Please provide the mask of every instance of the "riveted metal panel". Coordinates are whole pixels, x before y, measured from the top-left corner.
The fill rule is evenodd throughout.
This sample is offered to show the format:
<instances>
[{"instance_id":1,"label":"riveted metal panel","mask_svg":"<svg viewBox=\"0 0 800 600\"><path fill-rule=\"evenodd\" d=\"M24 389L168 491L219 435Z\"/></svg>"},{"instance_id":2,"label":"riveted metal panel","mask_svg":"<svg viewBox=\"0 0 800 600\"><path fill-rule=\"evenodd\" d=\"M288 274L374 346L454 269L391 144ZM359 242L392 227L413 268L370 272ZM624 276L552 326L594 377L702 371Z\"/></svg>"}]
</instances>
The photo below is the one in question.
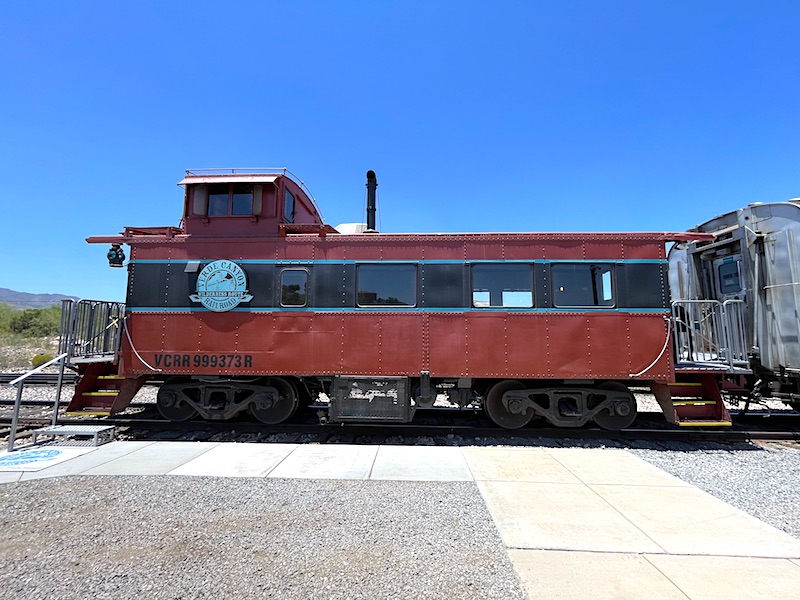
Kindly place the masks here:
<instances>
[{"instance_id":1,"label":"riveted metal panel","mask_svg":"<svg viewBox=\"0 0 800 600\"><path fill-rule=\"evenodd\" d=\"M543 308L550 308L552 305L552 295L549 265L538 263L534 265L534 283L535 287L534 300L536 307Z\"/></svg>"},{"instance_id":2,"label":"riveted metal panel","mask_svg":"<svg viewBox=\"0 0 800 600\"><path fill-rule=\"evenodd\" d=\"M474 377L504 377L507 372L507 346L506 315L501 312L472 312L467 314L466 333L467 338L466 353L466 359L469 369L467 373Z\"/></svg>"},{"instance_id":3,"label":"riveted metal panel","mask_svg":"<svg viewBox=\"0 0 800 600\"><path fill-rule=\"evenodd\" d=\"M463 264L422 264L419 268L418 275L420 283L420 291L418 301L420 306L427 307L443 307L443 308L468 306L468 301L464 294L464 280L467 275L466 268Z\"/></svg>"},{"instance_id":4,"label":"riveted metal panel","mask_svg":"<svg viewBox=\"0 0 800 600\"><path fill-rule=\"evenodd\" d=\"M664 263L621 263L616 265L615 274L615 288L616 306L623 308L669 308L668 265Z\"/></svg>"},{"instance_id":5,"label":"riveted metal panel","mask_svg":"<svg viewBox=\"0 0 800 600\"><path fill-rule=\"evenodd\" d=\"M314 267L312 274L310 286L313 290L313 306L318 307L340 308L345 307L351 308L355 306L355 264L322 264L318 263Z\"/></svg>"},{"instance_id":6,"label":"riveted metal panel","mask_svg":"<svg viewBox=\"0 0 800 600\"><path fill-rule=\"evenodd\" d=\"M312 239L304 239L302 240L291 240L291 243L281 244L277 246L276 258L279 260L314 260L316 252L316 241Z\"/></svg>"},{"instance_id":7,"label":"riveted metal panel","mask_svg":"<svg viewBox=\"0 0 800 600\"><path fill-rule=\"evenodd\" d=\"M502 259L504 246L503 242L498 240L494 240L490 238L485 240L473 239L467 239L465 243L465 256L470 260L487 260Z\"/></svg>"},{"instance_id":8,"label":"riveted metal panel","mask_svg":"<svg viewBox=\"0 0 800 600\"><path fill-rule=\"evenodd\" d=\"M547 338L547 321L542 313L510 313L506 315L504 326L505 348L504 347L505 376L523 378L548 377L547 369L548 347L543 341Z\"/></svg>"},{"instance_id":9,"label":"riveted metal panel","mask_svg":"<svg viewBox=\"0 0 800 600\"><path fill-rule=\"evenodd\" d=\"M575 239L565 239L561 240L555 240L551 243L546 245L543 258L554 260L577 259L584 259L586 256L584 250L584 241Z\"/></svg>"},{"instance_id":10,"label":"riveted metal panel","mask_svg":"<svg viewBox=\"0 0 800 600\"><path fill-rule=\"evenodd\" d=\"M466 320L466 313L430 313L429 318L430 353L429 371L436 376L458 377L469 374L469 367L467 349Z\"/></svg>"},{"instance_id":11,"label":"riveted metal panel","mask_svg":"<svg viewBox=\"0 0 800 600\"><path fill-rule=\"evenodd\" d=\"M625 241L623 248L624 255L620 257L628 260L643 259L664 259L666 256L666 247L664 241L650 240L639 240L634 238Z\"/></svg>"},{"instance_id":12,"label":"riveted metal panel","mask_svg":"<svg viewBox=\"0 0 800 600\"><path fill-rule=\"evenodd\" d=\"M422 313L380 312L361 312L357 313L344 313L343 319L342 374L385 375L399 375L419 373L422 363L422 340L423 318Z\"/></svg>"},{"instance_id":13,"label":"riveted metal panel","mask_svg":"<svg viewBox=\"0 0 800 600\"><path fill-rule=\"evenodd\" d=\"M427 260L463 260L465 256L463 242L460 240L454 240L451 238L444 238L436 237L432 239L430 237L425 244L421 245L421 251L420 258Z\"/></svg>"},{"instance_id":14,"label":"riveted metal panel","mask_svg":"<svg viewBox=\"0 0 800 600\"><path fill-rule=\"evenodd\" d=\"M610 242L598 241L590 239L584 242L582 250L583 258L590 260L612 260L622 258L625 252L624 245L620 241Z\"/></svg>"}]
</instances>

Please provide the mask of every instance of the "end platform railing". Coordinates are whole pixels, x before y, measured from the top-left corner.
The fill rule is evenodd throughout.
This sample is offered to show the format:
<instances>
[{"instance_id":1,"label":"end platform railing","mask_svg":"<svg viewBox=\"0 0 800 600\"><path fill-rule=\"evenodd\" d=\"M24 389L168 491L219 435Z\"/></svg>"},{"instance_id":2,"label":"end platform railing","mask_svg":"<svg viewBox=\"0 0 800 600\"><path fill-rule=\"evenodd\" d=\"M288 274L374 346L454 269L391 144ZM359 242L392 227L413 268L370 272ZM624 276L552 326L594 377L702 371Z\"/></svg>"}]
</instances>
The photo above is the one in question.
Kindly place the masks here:
<instances>
[{"instance_id":1,"label":"end platform railing","mask_svg":"<svg viewBox=\"0 0 800 600\"><path fill-rule=\"evenodd\" d=\"M59 353L67 353L71 363L74 358L86 362L93 360L107 360L115 358L120 346L123 323L125 315L125 304L120 302L64 299L62 303L59 343Z\"/></svg>"}]
</instances>

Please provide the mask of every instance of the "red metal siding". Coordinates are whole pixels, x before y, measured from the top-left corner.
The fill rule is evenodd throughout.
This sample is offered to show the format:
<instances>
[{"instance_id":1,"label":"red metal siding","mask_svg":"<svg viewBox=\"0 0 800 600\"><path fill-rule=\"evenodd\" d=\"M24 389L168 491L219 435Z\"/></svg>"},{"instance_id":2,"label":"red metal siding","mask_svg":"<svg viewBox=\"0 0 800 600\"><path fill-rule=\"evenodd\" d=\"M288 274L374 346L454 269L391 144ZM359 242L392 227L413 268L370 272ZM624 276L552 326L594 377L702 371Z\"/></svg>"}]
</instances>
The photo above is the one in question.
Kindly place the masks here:
<instances>
[{"instance_id":1,"label":"red metal siding","mask_svg":"<svg viewBox=\"0 0 800 600\"><path fill-rule=\"evenodd\" d=\"M624 379L648 366L663 348L667 328L662 315L613 313L515 314L470 312L466 313L291 313L185 313L133 314L127 322L138 353L150 364L171 373L332 375L416 375L427 370L435 377L547 378L562 379ZM195 355L252 355L251 368L194 368ZM671 360L668 350L653 368L642 375L643 379L670 380ZM125 346L125 363L136 374L151 372ZM163 356L188 356L189 368L172 357L167 369Z\"/></svg>"}]
</instances>

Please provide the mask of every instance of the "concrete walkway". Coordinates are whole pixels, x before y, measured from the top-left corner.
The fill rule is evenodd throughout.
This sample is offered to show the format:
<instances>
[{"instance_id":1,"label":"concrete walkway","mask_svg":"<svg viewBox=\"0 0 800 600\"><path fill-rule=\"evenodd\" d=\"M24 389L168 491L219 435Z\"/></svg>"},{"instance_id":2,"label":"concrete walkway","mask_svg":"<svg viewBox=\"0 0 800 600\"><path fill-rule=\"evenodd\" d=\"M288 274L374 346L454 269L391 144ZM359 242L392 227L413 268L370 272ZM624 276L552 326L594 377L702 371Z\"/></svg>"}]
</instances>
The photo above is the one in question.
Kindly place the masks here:
<instances>
[{"instance_id":1,"label":"concrete walkway","mask_svg":"<svg viewBox=\"0 0 800 600\"><path fill-rule=\"evenodd\" d=\"M556 449L540 448L257 444L190 442L115 442L93 449L40 446L35 449L0 454L0 483L69 475L152 475L384 480L473 481L479 487L524 588L530 598L601 599L791 599L800 598L800 541L668 474L625 451L613 449Z\"/></svg>"}]
</instances>

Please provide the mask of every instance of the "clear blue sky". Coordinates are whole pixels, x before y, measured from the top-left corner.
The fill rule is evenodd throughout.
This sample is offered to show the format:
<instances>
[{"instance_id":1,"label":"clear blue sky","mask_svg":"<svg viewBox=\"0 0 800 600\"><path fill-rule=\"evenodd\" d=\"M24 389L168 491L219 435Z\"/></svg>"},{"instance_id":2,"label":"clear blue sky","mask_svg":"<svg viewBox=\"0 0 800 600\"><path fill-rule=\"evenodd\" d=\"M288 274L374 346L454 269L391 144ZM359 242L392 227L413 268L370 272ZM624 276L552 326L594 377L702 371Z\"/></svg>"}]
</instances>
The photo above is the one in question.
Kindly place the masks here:
<instances>
[{"instance_id":1,"label":"clear blue sky","mask_svg":"<svg viewBox=\"0 0 800 600\"><path fill-rule=\"evenodd\" d=\"M183 191L176 186L186 168L286 166L307 183L330 224L363 220L365 171L375 169L379 182L379 227L384 231L562 231L684 230L714 216L756 201L779 201L800 195L800 1L633 0L328 2L84 1L5 2L0 13L0 158L2 217L0 244L0 286L22 291L124 300L124 271L106 267L106 247L85 244L86 236L117 233L124 227L178 225Z\"/></svg>"}]
</instances>

